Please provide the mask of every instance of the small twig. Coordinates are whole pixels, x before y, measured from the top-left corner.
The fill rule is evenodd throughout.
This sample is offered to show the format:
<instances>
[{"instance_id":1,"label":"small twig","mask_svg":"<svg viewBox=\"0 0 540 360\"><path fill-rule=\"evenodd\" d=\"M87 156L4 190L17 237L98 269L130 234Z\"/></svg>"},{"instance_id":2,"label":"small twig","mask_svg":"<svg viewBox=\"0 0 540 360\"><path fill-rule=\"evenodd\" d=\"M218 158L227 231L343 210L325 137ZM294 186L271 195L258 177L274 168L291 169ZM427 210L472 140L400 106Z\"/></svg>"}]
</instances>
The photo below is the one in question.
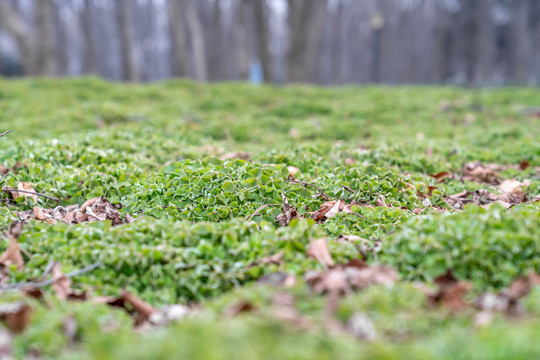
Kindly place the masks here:
<instances>
[{"instance_id":1,"label":"small twig","mask_svg":"<svg viewBox=\"0 0 540 360\"><path fill-rule=\"evenodd\" d=\"M320 194L325 200L326 201L330 201L330 199L328 195L321 189L317 186L309 183L297 180L289 179L287 180L290 182L297 183L303 185L304 187L309 186L313 187L318 190L319 190Z\"/></svg>"},{"instance_id":2,"label":"small twig","mask_svg":"<svg viewBox=\"0 0 540 360\"><path fill-rule=\"evenodd\" d=\"M260 206L255 212L247 217L246 221L251 221L251 220L254 216L258 215L258 213L267 207L276 206L276 207L280 207L282 205L276 204L265 204L261 206Z\"/></svg>"},{"instance_id":3,"label":"small twig","mask_svg":"<svg viewBox=\"0 0 540 360\"><path fill-rule=\"evenodd\" d=\"M0 134L0 137L2 137L8 134L9 133L13 132L13 130L8 130Z\"/></svg>"},{"instance_id":4,"label":"small twig","mask_svg":"<svg viewBox=\"0 0 540 360\"><path fill-rule=\"evenodd\" d=\"M487 189L496 184L492 183L489 183L482 191L479 196L476 202L477 202L477 205L481 206L481 200L483 196L487 193Z\"/></svg>"},{"instance_id":5,"label":"small twig","mask_svg":"<svg viewBox=\"0 0 540 360\"><path fill-rule=\"evenodd\" d=\"M55 280L51 279L39 282L34 282L16 283L0 286L0 292L17 291L26 287L39 288L47 286L53 284ZM93 270L103 265L101 262L98 262L78 270L76 270L64 275L67 278L72 278Z\"/></svg>"},{"instance_id":6,"label":"small twig","mask_svg":"<svg viewBox=\"0 0 540 360\"><path fill-rule=\"evenodd\" d=\"M5 188L1 190L5 192L18 192L30 194L40 196L49 199L58 203L61 201L60 199L50 196L40 193L30 191L14 189L5 189Z\"/></svg>"},{"instance_id":7,"label":"small twig","mask_svg":"<svg viewBox=\"0 0 540 360\"><path fill-rule=\"evenodd\" d=\"M354 194L354 190L348 186L344 185L341 186L347 191L352 194Z\"/></svg>"},{"instance_id":8,"label":"small twig","mask_svg":"<svg viewBox=\"0 0 540 360\"><path fill-rule=\"evenodd\" d=\"M373 224L374 222L368 219L364 216L358 213L354 212L349 212L351 213L347 213L350 214L355 215L361 218L367 222L369 222Z\"/></svg>"}]
</instances>

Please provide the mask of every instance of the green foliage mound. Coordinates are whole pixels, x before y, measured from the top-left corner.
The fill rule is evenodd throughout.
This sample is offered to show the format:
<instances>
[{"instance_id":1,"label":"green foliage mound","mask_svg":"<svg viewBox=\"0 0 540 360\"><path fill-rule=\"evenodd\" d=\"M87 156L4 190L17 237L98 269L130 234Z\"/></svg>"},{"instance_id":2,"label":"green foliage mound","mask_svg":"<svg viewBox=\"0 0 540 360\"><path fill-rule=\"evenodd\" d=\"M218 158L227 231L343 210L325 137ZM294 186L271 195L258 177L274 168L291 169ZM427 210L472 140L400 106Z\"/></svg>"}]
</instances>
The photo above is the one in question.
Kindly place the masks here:
<instances>
[{"instance_id":1,"label":"green foliage mound","mask_svg":"<svg viewBox=\"0 0 540 360\"><path fill-rule=\"evenodd\" d=\"M466 191L500 194L499 184L463 180L463 164L477 161L499 165L497 181L518 180L522 195L529 200L540 194L540 127L537 119L521 110L539 105L537 88L468 89L449 87L366 87L320 88L305 86L277 87L225 83L209 85L176 80L148 85L112 84L91 77L65 80L44 79L0 80L0 130L16 130L0 139L0 164L9 171L0 177L0 186L14 188L21 182L30 183L37 192L60 199L59 205L45 197L12 199L4 191L0 208L0 228L10 225L18 211L76 204L100 195L122 205L121 216L132 215L137 221L112 228L108 222L73 225L28 221L19 239L26 263L23 271L10 264L8 282L23 282L42 277L48 262L59 261L65 273L99 262L103 266L73 278L73 288L89 290L93 295L115 295L125 288L157 308L172 303L197 304L202 310L177 324L135 335L126 312L87 302L59 302L48 287L43 300L33 300L16 293L2 293L0 304L22 299L35 309L28 328L13 340L14 353L20 358L38 353L45 358L94 359L141 358L245 359L260 358L321 359L332 358L401 359L538 358L539 289L523 300L524 316L511 321L497 313L489 326L476 329L474 309L451 313L442 308L429 308L425 296L411 281L428 283L451 267L458 278L475 283L466 300L471 301L484 290L499 291L529 271L540 272L538 256L540 240L538 202L517 204L509 209L493 204L483 207L478 198L459 212L444 202L447 196ZM335 321L344 328L355 313L368 316L377 334L372 342L326 329L327 296L313 293L302 277L312 271L326 271L327 267L306 253L312 239L327 238L330 254L337 265L364 257L368 265L383 263L397 268L401 279L394 287L375 286L343 298L334 311ZM271 308L277 294L292 297L295 309L313 323L306 329L276 318ZM327 202L325 198L347 204L353 213L340 212L324 221L308 219ZM263 287L256 282L277 271L290 274L298 283L291 288ZM282 213L283 194L304 219L292 220L288 226L279 227L275 218ZM244 299L257 308L234 317L229 310ZM71 317L78 323L74 336L69 337L64 327ZM362 245L337 240L340 235L361 236ZM456 176L440 181L430 176L443 170ZM283 258L275 264L261 259L281 253ZM294 181L289 180L291 166L298 168ZM9 241L3 241L0 250L6 250Z\"/></svg>"}]
</instances>

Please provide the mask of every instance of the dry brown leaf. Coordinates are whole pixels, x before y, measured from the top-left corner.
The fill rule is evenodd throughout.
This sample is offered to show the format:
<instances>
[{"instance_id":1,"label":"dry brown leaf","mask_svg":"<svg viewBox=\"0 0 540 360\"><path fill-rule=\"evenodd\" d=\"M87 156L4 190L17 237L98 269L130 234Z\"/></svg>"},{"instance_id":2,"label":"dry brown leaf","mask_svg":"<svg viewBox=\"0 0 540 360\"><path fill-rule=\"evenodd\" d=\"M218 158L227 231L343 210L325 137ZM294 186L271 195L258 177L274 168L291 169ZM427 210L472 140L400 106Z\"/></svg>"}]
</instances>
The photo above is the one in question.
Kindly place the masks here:
<instances>
[{"instance_id":1,"label":"dry brown leaf","mask_svg":"<svg viewBox=\"0 0 540 360\"><path fill-rule=\"evenodd\" d=\"M526 160L525 159L521 161L519 165L520 170L525 170L530 167L530 163Z\"/></svg>"},{"instance_id":2,"label":"dry brown leaf","mask_svg":"<svg viewBox=\"0 0 540 360\"><path fill-rule=\"evenodd\" d=\"M39 220L44 221L50 224L54 223L55 221L52 217L51 215L47 214L40 208L36 206L36 207L33 208L34 218L35 220Z\"/></svg>"},{"instance_id":3,"label":"dry brown leaf","mask_svg":"<svg viewBox=\"0 0 540 360\"><path fill-rule=\"evenodd\" d=\"M437 179L437 182L440 183L444 182L447 178L452 178L452 174L450 172L444 171L440 171L442 172L437 172L439 173L428 175L431 177Z\"/></svg>"},{"instance_id":4,"label":"dry brown leaf","mask_svg":"<svg viewBox=\"0 0 540 360\"><path fill-rule=\"evenodd\" d=\"M245 313L258 312L257 308L254 304L247 300L241 300L235 303L226 310L225 317L230 318L236 317L240 314Z\"/></svg>"},{"instance_id":5,"label":"dry brown leaf","mask_svg":"<svg viewBox=\"0 0 540 360\"><path fill-rule=\"evenodd\" d=\"M287 166L287 167L289 174L289 178L293 180L296 180L296 176L300 174L302 174L301 173L300 169L294 166Z\"/></svg>"},{"instance_id":6,"label":"dry brown leaf","mask_svg":"<svg viewBox=\"0 0 540 360\"><path fill-rule=\"evenodd\" d=\"M51 224L60 221L68 224L89 222L93 222L110 220L113 226L116 226L125 223L134 221L133 217L127 215L124 221L118 211L121 206L120 204L111 204L105 197L97 197L84 202L80 208L78 205L58 206L52 209L45 209L36 207L32 210L22 211L16 212L17 216L23 221L30 220L38 220L45 221Z\"/></svg>"},{"instance_id":7,"label":"dry brown leaf","mask_svg":"<svg viewBox=\"0 0 540 360\"><path fill-rule=\"evenodd\" d=\"M2 165L0 165L0 175L4 176L8 174L9 173L11 169L6 167Z\"/></svg>"},{"instance_id":8,"label":"dry brown leaf","mask_svg":"<svg viewBox=\"0 0 540 360\"><path fill-rule=\"evenodd\" d=\"M23 302L17 302L13 303L6 303L0 304L0 319L5 323L9 330L13 333L20 333L24 331L29 324L32 311L32 308L27 304Z\"/></svg>"},{"instance_id":9,"label":"dry brown leaf","mask_svg":"<svg viewBox=\"0 0 540 360\"><path fill-rule=\"evenodd\" d=\"M522 182L518 180L512 179L507 179L509 180L504 180L498 187L503 193L508 194L514 196L521 196L523 193L523 188L527 188L531 183L530 180L525 180Z\"/></svg>"},{"instance_id":10,"label":"dry brown leaf","mask_svg":"<svg viewBox=\"0 0 540 360\"><path fill-rule=\"evenodd\" d=\"M362 290L372 285L392 285L398 280L399 276L396 270L384 265L377 265L369 267L361 260L352 261L347 264L341 264L330 270L324 273L312 271L306 272L304 279L316 293L334 293L342 295L346 295L355 290Z\"/></svg>"},{"instance_id":11,"label":"dry brown leaf","mask_svg":"<svg viewBox=\"0 0 540 360\"><path fill-rule=\"evenodd\" d=\"M470 282L463 282L459 281L455 278L451 269L444 274L434 279L435 284L438 285L438 290L434 293L428 294L428 300L431 306L440 305L444 306L453 311L460 310L467 307L464 297L471 288L472 286Z\"/></svg>"},{"instance_id":12,"label":"dry brown leaf","mask_svg":"<svg viewBox=\"0 0 540 360\"><path fill-rule=\"evenodd\" d=\"M324 267L333 267L335 264L330 253L328 249L327 242L327 238L319 238L321 239L311 240L306 252L307 255L314 258Z\"/></svg>"},{"instance_id":13,"label":"dry brown leaf","mask_svg":"<svg viewBox=\"0 0 540 360\"><path fill-rule=\"evenodd\" d=\"M51 269L51 271L53 282L52 287L56 294L58 299L63 300L86 300L88 297L86 292L74 292L71 287L71 280L64 275L59 264L55 262Z\"/></svg>"},{"instance_id":14,"label":"dry brown leaf","mask_svg":"<svg viewBox=\"0 0 540 360\"><path fill-rule=\"evenodd\" d=\"M24 261L21 253L20 246L16 239L13 237L9 237L9 243L8 247L2 255L0 255L0 264L1 264L7 267L11 265L15 265L18 270L21 271L24 269Z\"/></svg>"},{"instance_id":15,"label":"dry brown leaf","mask_svg":"<svg viewBox=\"0 0 540 360\"><path fill-rule=\"evenodd\" d=\"M283 204L283 213L278 215L276 219L280 227L281 226L288 226L291 220L294 219L299 219L300 217L299 213L298 212L295 208L290 205L287 199L284 194L282 194Z\"/></svg>"},{"instance_id":16,"label":"dry brown leaf","mask_svg":"<svg viewBox=\"0 0 540 360\"><path fill-rule=\"evenodd\" d=\"M157 313L157 310L149 304L140 299L128 291L124 290L121 295L124 300L131 305L133 309L138 315L135 320L135 325L141 324L149 320L151 315Z\"/></svg>"},{"instance_id":17,"label":"dry brown leaf","mask_svg":"<svg viewBox=\"0 0 540 360\"><path fill-rule=\"evenodd\" d=\"M464 176L464 180L469 181L473 181L483 183L498 184L498 177L493 168L487 167L483 164L478 161L476 162L470 162L465 164L462 169Z\"/></svg>"},{"instance_id":18,"label":"dry brown leaf","mask_svg":"<svg viewBox=\"0 0 540 360\"><path fill-rule=\"evenodd\" d=\"M517 315L523 312L523 308L520 300L529 294L533 286L538 286L540 283L540 278L536 273L531 273L526 277L521 277L512 282L509 287L505 289L498 294L492 293L483 293L475 300L474 305L479 309L486 312L505 312L509 315Z\"/></svg>"},{"instance_id":19,"label":"dry brown leaf","mask_svg":"<svg viewBox=\"0 0 540 360\"><path fill-rule=\"evenodd\" d=\"M323 221L335 217L339 212L352 213L351 206L347 204L342 200L332 200L334 201L329 201L322 204L320 209L314 212L311 216L311 218L317 221Z\"/></svg>"}]
</instances>

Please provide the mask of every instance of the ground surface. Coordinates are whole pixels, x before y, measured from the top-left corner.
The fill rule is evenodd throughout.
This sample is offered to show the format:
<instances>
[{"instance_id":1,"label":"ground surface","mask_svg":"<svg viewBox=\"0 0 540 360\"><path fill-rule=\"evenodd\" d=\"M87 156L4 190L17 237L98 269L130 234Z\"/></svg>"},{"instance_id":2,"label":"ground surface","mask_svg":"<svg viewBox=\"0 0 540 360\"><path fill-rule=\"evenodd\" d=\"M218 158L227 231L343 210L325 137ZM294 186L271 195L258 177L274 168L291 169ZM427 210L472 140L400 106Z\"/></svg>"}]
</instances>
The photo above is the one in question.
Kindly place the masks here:
<instances>
[{"instance_id":1,"label":"ground surface","mask_svg":"<svg viewBox=\"0 0 540 360\"><path fill-rule=\"evenodd\" d=\"M144 324L133 331L133 320L124 310L88 301L62 301L51 287L43 287L44 297L36 301L18 291L1 294L0 303L22 301L32 307L32 317L23 332L13 338L13 354L87 359L150 358L236 359L275 358L313 359L336 358L397 359L538 358L540 354L540 291L533 276L507 289L518 277L540 271L540 202L532 200L540 193L540 119L527 109L540 105L540 95L536 89L516 88L478 90L443 87L352 87L323 89L304 86L277 88L231 84L201 85L180 81L141 86L112 84L93 79L0 81L0 131L15 130L0 139L0 164L10 169L18 162L22 165L0 179L3 188L16 188L24 181L35 191L60 199L63 207L101 196L121 205L120 216L133 215L135 222L112 227L110 221L76 224L28 219L18 239L25 264L20 270L9 264L8 282L25 282L41 277L51 260L57 260L65 273L99 262L103 266L73 278L73 288L111 297L126 289L158 309L170 304L188 304L190 316L166 327ZM0 228L17 220L17 211L55 208L57 203L41 196L35 200L5 192L0 211ZM436 278L451 268L457 280ZM389 269L376 266L382 263L400 273L397 282ZM477 299L484 292L493 293L491 302ZM291 206L283 209L283 196Z\"/></svg>"}]
</instances>

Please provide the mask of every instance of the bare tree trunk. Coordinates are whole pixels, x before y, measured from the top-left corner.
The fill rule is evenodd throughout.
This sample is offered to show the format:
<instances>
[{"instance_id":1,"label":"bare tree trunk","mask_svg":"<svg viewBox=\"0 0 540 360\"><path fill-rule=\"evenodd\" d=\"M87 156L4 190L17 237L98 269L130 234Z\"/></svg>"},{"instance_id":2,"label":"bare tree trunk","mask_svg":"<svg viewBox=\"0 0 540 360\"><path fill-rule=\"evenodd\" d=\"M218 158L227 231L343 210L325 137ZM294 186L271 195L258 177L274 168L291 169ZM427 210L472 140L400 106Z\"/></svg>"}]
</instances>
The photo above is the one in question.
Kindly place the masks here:
<instances>
[{"instance_id":1,"label":"bare tree trunk","mask_svg":"<svg viewBox=\"0 0 540 360\"><path fill-rule=\"evenodd\" d=\"M168 0L169 16L169 23L171 31L172 55L173 59L172 74L175 76L183 76L187 75L188 52L187 50L184 26L185 17L183 15L181 0Z\"/></svg>"},{"instance_id":2,"label":"bare tree trunk","mask_svg":"<svg viewBox=\"0 0 540 360\"><path fill-rule=\"evenodd\" d=\"M12 36L16 43L21 57L21 61L24 73L31 75L39 75L39 69L36 69L36 55L35 42L32 35L32 30L20 14L5 1L0 1L0 20L5 30Z\"/></svg>"},{"instance_id":3,"label":"bare tree trunk","mask_svg":"<svg viewBox=\"0 0 540 360\"><path fill-rule=\"evenodd\" d=\"M44 75L56 75L55 40L54 27L54 3L50 0L40 0L35 2L36 10L35 31L35 35L38 40L37 43L37 51L39 55L37 58L37 66L42 69Z\"/></svg>"},{"instance_id":4,"label":"bare tree trunk","mask_svg":"<svg viewBox=\"0 0 540 360\"><path fill-rule=\"evenodd\" d=\"M237 45L235 55L238 60L237 61L238 66L237 71L239 78L243 79L247 79L249 75L249 64L250 60L249 41L247 14L244 0L236 4L233 26L234 26L234 30L233 30Z\"/></svg>"},{"instance_id":5,"label":"bare tree trunk","mask_svg":"<svg viewBox=\"0 0 540 360\"><path fill-rule=\"evenodd\" d=\"M290 82L306 82L312 80L316 75L314 74L317 62L317 56L322 33L324 29L327 10L327 0L288 0L289 40L289 48L287 56L287 80Z\"/></svg>"},{"instance_id":6,"label":"bare tree trunk","mask_svg":"<svg viewBox=\"0 0 540 360\"><path fill-rule=\"evenodd\" d=\"M208 81L207 80L206 54L204 41L203 30L195 5L192 0L182 0L187 21L187 25L189 30L193 53L193 58L195 74L195 79L202 82Z\"/></svg>"},{"instance_id":7,"label":"bare tree trunk","mask_svg":"<svg viewBox=\"0 0 540 360\"><path fill-rule=\"evenodd\" d=\"M132 31L133 23L132 0L120 0L116 2L117 9L118 31L119 31L122 54L122 63L123 81L139 82L141 78L140 70L137 63Z\"/></svg>"},{"instance_id":8,"label":"bare tree trunk","mask_svg":"<svg viewBox=\"0 0 540 360\"><path fill-rule=\"evenodd\" d=\"M93 11L92 7L93 5L92 0L85 0L84 5L79 14L79 22L83 39L82 40L82 70L83 74L97 74L98 72L97 62L92 33L92 17Z\"/></svg>"},{"instance_id":9,"label":"bare tree trunk","mask_svg":"<svg viewBox=\"0 0 540 360\"><path fill-rule=\"evenodd\" d=\"M254 5L254 16L256 29L257 43L257 48L262 68L264 81L268 82L272 80L271 71L271 63L269 47L269 39L268 22L269 12L266 6L266 2L262 0L251 0Z\"/></svg>"}]
</instances>

